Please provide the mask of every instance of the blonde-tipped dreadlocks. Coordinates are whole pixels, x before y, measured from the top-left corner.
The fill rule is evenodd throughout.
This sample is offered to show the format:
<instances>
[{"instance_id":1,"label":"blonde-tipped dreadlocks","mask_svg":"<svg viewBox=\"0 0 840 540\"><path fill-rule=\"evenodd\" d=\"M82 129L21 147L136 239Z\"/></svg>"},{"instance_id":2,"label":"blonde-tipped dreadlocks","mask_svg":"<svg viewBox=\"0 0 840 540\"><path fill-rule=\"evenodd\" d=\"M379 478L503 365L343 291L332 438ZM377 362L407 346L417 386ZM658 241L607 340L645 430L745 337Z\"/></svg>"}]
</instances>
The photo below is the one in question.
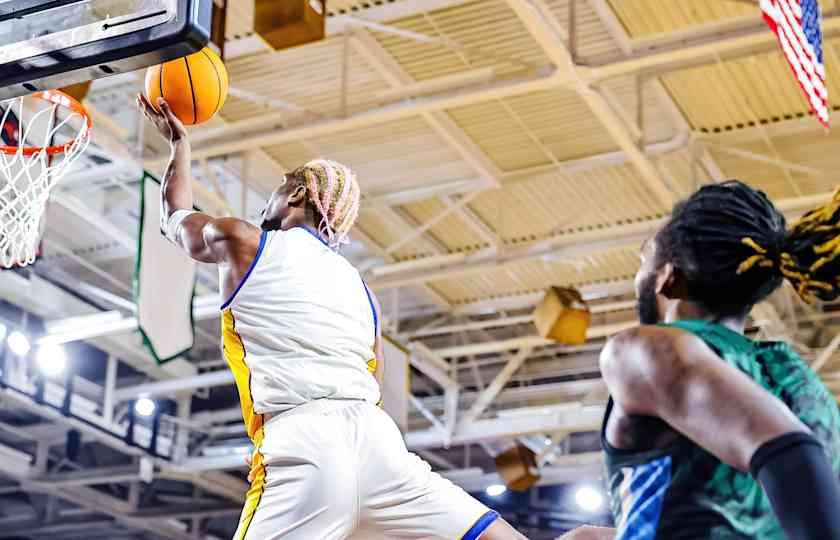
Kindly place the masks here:
<instances>
[{"instance_id":1,"label":"blonde-tipped dreadlocks","mask_svg":"<svg viewBox=\"0 0 840 540\"><path fill-rule=\"evenodd\" d=\"M338 249L342 244L347 243L347 237L358 216L360 201L360 189L355 174L345 165L327 159L317 159L309 162L293 171L290 175L295 181L305 186L309 201L317 212L319 217L318 232L327 242L331 248Z\"/></svg>"},{"instance_id":2,"label":"blonde-tipped dreadlocks","mask_svg":"<svg viewBox=\"0 0 840 540\"><path fill-rule=\"evenodd\" d=\"M764 194L741 182L730 181L703 187L688 199L676 206L670 219L656 237L657 266L670 261L684 276L689 298L717 315L746 315L750 308L773 292L786 277L804 299L832 300L840 294L840 189L830 203L807 214L787 231L785 219Z\"/></svg>"},{"instance_id":3,"label":"blonde-tipped dreadlocks","mask_svg":"<svg viewBox=\"0 0 840 540\"><path fill-rule=\"evenodd\" d=\"M782 275L789 280L802 298L808 300L815 297L824 300L831 300L840 295L840 188L838 188L829 203L806 214L791 226L778 260L778 268ZM744 238L743 242L753 248L756 253L743 262L744 272L756 264L775 264L767 257L767 250L749 238Z\"/></svg>"}]
</instances>

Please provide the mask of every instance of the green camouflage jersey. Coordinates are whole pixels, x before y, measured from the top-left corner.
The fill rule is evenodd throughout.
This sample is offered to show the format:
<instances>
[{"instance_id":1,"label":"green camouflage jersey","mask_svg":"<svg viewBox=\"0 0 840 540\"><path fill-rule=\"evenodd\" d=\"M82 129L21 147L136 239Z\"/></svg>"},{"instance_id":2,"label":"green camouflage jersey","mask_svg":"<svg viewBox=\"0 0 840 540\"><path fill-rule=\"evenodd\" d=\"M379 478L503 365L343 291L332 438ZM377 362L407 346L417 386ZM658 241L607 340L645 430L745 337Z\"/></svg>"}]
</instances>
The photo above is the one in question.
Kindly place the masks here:
<instances>
[{"instance_id":1,"label":"green camouflage jersey","mask_svg":"<svg viewBox=\"0 0 840 540\"><path fill-rule=\"evenodd\" d=\"M615 449L608 444L602 427L602 442L606 456L606 465L611 504L617 530L616 540L739 539L786 540L785 535L762 488L751 476L725 464L686 438L682 437L670 446L643 451ZM682 321L669 326L693 333L714 350L724 361L745 373L763 388L784 402L811 430L824 447L836 472L840 475L840 410L835 399L814 373L787 344L776 342L757 342L720 325L701 321ZM610 399L604 421L604 427L613 407Z\"/></svg>"}]
</instances>

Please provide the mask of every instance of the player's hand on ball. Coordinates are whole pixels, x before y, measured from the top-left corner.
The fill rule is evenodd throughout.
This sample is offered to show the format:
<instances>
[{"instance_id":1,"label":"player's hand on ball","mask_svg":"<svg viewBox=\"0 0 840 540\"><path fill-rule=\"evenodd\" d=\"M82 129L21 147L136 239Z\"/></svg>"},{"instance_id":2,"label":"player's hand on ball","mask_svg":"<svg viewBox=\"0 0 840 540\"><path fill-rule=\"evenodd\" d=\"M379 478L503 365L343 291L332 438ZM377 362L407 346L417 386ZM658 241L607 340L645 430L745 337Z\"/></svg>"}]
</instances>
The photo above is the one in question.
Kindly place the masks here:
<instances>
[{"instance_id":1,"label":"player's hand on ball","mask_svg":"<svg viewBox=\"0 0 840 540\"><path fill-rule=\"evenodd\" d=\"M158 98L156 109L143 94L138 94L138 107L142 110L144 114L156 127L160 133L172 143L179 141L187 137L187 132L182 122L176 117L168 103L162 98Z\"/></svg>"}]
</instances>

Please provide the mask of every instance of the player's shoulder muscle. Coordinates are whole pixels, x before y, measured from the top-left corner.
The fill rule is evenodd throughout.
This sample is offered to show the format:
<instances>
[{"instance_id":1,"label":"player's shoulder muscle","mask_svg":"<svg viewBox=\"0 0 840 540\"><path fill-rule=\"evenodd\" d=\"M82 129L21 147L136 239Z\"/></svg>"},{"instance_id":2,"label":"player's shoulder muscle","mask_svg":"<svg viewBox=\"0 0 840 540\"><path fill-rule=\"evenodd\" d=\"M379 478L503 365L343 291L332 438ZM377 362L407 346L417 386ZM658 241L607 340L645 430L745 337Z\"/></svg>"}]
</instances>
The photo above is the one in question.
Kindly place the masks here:
<instances>
[{"instance_id":1,"label":"player's shoulder muscle","mask_svg":"<svg viewBox=\"0 0 840 540\"><path fill-rule=\"evenodd\" d=\"M261 231L255 226L243 220L230 217L212 219L203 228L202 232L206 245L221 258L226 258L230 256L235 256L237 252L244 250L248 251L259 244Z\"/></svg>"},{"instance_id":2,"label":"player's shoulder muscle","mask_svg":"<svg viewBox=\"0 0 840 540\"><path fill-rule=\"evenodd\" d=\"M693 334L679 329L650 326L641 326L621 333L612 338L602 352L600 359L600 367L612 395L626 411L641 414L653 414L658 407L658 402L668 401L669 390L675 390L706 362L715 360L715 353L699 338Z\"/></svg>"}]
</instances>

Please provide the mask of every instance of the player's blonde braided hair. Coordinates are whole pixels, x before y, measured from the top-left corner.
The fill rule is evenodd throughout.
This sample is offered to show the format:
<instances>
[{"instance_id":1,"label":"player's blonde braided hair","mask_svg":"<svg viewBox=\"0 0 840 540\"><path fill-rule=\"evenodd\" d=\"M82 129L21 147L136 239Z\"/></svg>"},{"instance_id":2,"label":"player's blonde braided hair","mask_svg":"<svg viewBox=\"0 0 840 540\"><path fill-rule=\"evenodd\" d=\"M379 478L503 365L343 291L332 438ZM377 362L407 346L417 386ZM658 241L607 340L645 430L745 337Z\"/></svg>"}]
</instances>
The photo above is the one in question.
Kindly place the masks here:
<instances>
[{"instance_id":1,"label":"player's blonde braided hair","mask_svg":"<svg viewBox=\"0 0 840 540\"><path fill-rule=\"evenodd\" d=\"M318 226L318 234L325 239L331 248L336 249L348 242L347 237L358 216L361 192L356 176L349 167L337 162L325 159L317 159L308 162L290 174L306 187L309 200L320 215L321 220Z\"/></svg>"}]
</instances>

